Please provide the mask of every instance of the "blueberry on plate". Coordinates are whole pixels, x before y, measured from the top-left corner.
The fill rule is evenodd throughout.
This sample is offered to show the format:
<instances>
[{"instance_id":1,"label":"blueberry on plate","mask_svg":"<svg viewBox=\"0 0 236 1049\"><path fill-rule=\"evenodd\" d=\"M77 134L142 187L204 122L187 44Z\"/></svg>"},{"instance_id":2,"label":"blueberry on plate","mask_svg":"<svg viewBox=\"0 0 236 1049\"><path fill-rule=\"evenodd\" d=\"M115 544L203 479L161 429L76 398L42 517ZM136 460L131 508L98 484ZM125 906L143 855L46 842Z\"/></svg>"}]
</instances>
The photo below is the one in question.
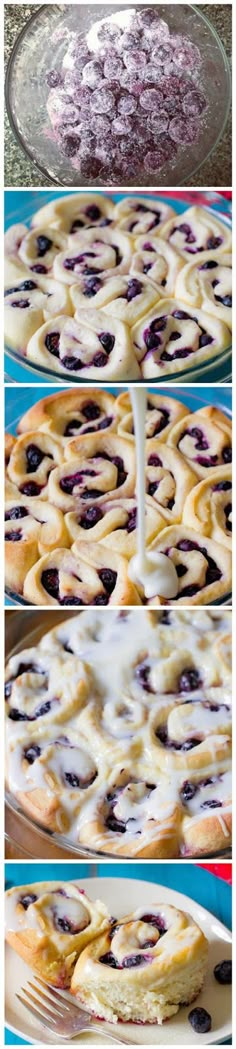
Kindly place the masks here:
<instances>
[{"instance_id":1,"label":"blueberry on plate","mask_svg":"<svg viewBox=\"0 0 236 1049\"><path fill-rule=\"evenodd\" d=\"M224 960L216 965L214 969L214 975L217 982L223 985L232 985L232 960Z\"/></svg>"},{"instance_id":2,"label":"blueberry on plate","mask_svg":"<svg viewBox=\"0 0 236 1049\"><path fill-rule=\"evenodd\" d=\"M211 1030L212 1021L210 1015L204 1008L196 1007L189 1012L188 1018L191 1025L196 1033L204 1034Z\"/></svg>"}]
</instances>

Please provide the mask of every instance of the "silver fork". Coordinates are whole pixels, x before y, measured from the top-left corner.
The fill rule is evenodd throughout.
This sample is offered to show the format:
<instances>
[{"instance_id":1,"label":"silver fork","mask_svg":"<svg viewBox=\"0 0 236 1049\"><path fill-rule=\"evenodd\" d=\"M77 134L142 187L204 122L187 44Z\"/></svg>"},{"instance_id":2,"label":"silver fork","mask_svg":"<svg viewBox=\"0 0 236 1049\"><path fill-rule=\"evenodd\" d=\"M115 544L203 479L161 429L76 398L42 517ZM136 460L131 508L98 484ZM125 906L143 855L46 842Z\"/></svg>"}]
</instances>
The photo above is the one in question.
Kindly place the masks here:
<instances>
[{"instance_id":1,"label":"silver fork","mask_svg":"<svg viewBox=\"0 0 236 1049\"><path fill-rule=\"evenodd\" d=\"M138 1045L133 1039L121 1037L108 1031L102 1022L98 1025L94 1024L92 1015L79 1007L70 996L49 985L37 976L37 982L28 981L27 987L21 988L22 994L15 993L17 998L42 1026L54 1036L69 1040L79 1034L90 1032L105 1036L112 1041L121 1044L130 1045L128 1044Z\"/></svg>"}]
</instances>

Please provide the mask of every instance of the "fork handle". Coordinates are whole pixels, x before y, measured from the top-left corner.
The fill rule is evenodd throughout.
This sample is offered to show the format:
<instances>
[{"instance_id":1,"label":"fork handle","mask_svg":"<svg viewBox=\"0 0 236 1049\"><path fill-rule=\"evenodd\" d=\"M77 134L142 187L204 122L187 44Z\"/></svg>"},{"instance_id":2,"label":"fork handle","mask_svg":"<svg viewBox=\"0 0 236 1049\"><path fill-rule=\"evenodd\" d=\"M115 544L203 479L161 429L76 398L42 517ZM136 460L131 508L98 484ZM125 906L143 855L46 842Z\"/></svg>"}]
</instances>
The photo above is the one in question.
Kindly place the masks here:
<instances>
[{"instance_id":1,"label":"fork handle","mask_svg":"<svg viewBox=\"0 0 236 1049\"><path fill-rule=\"evenodd\" d=\"M98 1034L101 1036L103 1034L112 1041L118 1044L129 1045L129 1044L137 1046L137 1042L132 1039L128 1038L122 1038L117 1035L104 1030L93 1024L89 1024L88 1028L83 1028L83 1031L93 1032Z\"/></svg>"}]
</instances>

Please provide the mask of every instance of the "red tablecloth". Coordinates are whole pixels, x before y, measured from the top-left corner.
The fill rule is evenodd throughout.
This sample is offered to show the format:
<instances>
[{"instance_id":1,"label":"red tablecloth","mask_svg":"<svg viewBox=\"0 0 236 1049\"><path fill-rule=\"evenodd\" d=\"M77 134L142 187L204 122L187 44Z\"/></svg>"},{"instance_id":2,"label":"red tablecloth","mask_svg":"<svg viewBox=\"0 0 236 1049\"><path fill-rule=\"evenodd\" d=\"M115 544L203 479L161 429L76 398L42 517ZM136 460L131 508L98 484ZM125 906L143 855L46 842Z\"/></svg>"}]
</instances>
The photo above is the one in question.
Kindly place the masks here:
<instances>
[{"instance_id":1,"label":"red tablecloth","mask_svg":"<svg viewBox=\"0 0 236 1049\"><path fill-rule=\"evenodd\" d=\"M212 863L210 864L202 863L197 865L202 867L217 877L224 879L228 884L232 884L232 863L215 863L217 864Z\"/></svg>"}]
</instances>

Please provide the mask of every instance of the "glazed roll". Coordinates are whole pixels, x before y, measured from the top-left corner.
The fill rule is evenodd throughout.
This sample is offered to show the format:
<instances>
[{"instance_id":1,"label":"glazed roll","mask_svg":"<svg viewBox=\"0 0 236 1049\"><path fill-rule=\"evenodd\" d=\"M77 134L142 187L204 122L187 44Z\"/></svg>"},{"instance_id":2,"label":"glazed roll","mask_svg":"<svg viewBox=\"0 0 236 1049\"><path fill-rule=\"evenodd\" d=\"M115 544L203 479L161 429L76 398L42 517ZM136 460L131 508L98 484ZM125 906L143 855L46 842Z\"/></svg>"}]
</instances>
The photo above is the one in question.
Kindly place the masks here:
<instances>
[{"instance_id":1,"label":"glazed roll","mask_svg":"<svg viewBox=\"0 0 236 1049\"><path fill-rule=\"evenodd\" d=\"M230 767L224 771L216 768L211 775L203 776L201 772L197 774L192 774L180 784L180 798L183 808L181 852L184 857L190 854L194 856L205 855L207 848L208 854L214 855L227 848L232 835L231 774Z\"/></svg>"},{"instance_id":2,"label":"glazed roll","mask_svg":"<svg viewBox=\"0 0 236 1049\"><path fill-rule=\"evenodd\" d=\"M217 218L215 214L211 214L207 209L196 206L192 206L185 211L181 216L177 216L169 221L162 229L161 235L163 239L168 241L180 254L188 262L193 255L195 259L202 259L202 252L209 251L214 252L216 258L230 252L232 247L232 239L230 229Z\"/></svg>"},{"instance_id":3,"label":"glazed roll","mask_svg":"<svg viewBox=\"0 0 236 1049\"><path fill-rule=\"evenodd\" d=\"M232 431L231 420L210 406L191 415L186 415L184 419L176 423L168 437L168 444L179 451L196 475L201 478L207 478L209 473L218 472L219 468L224 469L232 461Z\"/></svg>"},{"instance_id":4,"label":"glazed roll","mask_svg":"<svg viewBox=\"0 0 236 1049\"><path fill-rule=\"evenodd\" d=\"M100 381L112 379L139 378L140 374L140 369L133 350L128 328L121 322L116 319L112 319L103 311L90 310L88 314L83 310L76 313L76 319L60 316L49 321L40 328L28 342L26 356L36 364L52 369L68 377L75 375L85 379Z\"/></svg>"},{"instance_id":5,"label":"glazed roll","mask_svg":"<svg viewBox=\"0 0 236 1049\"><path fill-rule=\"evenodd\" d=\"M146 440L152 438L161 436L161 442L166 441L169 434L175 424L187 414L187 409L183 403L173 398L163 395L148 393L146 408ZM118 433L130 439L134 440L134 427L133 416L131 408L131 402L129 393L121 393L117 399L118 425Z\"/></svg>"},{"instance_id":6,"label":"glazed roll","mask_svg":"<svg viewBox=\"0 0 236 1049\"><path fill-rule=\"evenodd\" d=\"M149 282L130 275L123 275L115 277L104 277L99 273L97 277L81 277L80 282L71 287L71 298L75 311L88 308L104 309L104 312L124 322L130 327L156 303L159 297L158 290Z\"/></svg>"},{"instance_id":7,"label":"glazed roll","mask_svg":"<svg viewBox=\"0 0 236 1049\"><path fill-rule=\"evenodd\" d=\"M137 278L154 285L162 299L165 295L168 298L174 296L177 279L183 266L183 261L174 249L165 241L158 237L137 237L135 244L135 252L132 262L130 272ZM180 299L184 296L178 291L178 295Z\"/></svg>"},{"instance_id":8,"label":"glazed roll","mask_svg":"<svg viewBox=\"0 0 236 1049\"><path fill-rule=\"evenodd\" d=\"M128 577L126 560L104 548L93 543L75 542L71 551L59 549L49 555L45 555L30 570L27 574L24 585L24 596L31 604L72 606L95 605L113 605L140 604L140 600L136 589Z\"/></svg>"},{"instance_id":9,"label":"glazed roll","mask_svg":"<svg viewBox=\"0 0 236 1049\"><path fill-rule=\"evenodd\" d=\"M18 503L13 499L6 501L5 510L5 572L6 584L13 592L23 593L24 580L29 569L37 562L38 558L54 549L56 545L66 547L70 546L70 536L67 530L63 515L56 507L40 499L34 500L21 497Z\"/></svg>"},{"instance_id":10,"label":"glazed roll","mask_svg":"<svg viewBox=\"0 0 236 1049\"><path fill-rule=\"evenodd\" d=\"M232 545L232 484L231 469L226 466L218 469L194 487L187 497L183 513L183 522L196 530L199 534L211 536L213 540L231 549Z\"/></svg>"},{"instance_id":11,"label":"glazed roll","mask_svg":"<svg viewBox=\"0 0 236 1049\"><path fill-rule=\"evenodd\" d=\"M92 839L96 850L121 856L152 858L168 858L178 854L179 823L180 807L176 785L169 782L159 773L151 772L144 766L138 774L138 765L136 761L135 768L135 776L132 766L118 767L103 787L96 792L90 806L90 819L83 819L83 812L80 813L79 828L81 842L88 845Z\"/></svg>"},{"instance_id":12,"label":"glazed roll","mask_svg":"<svg viewBox=\"0 0 236 1049\"><path fill-rule=\"evenodd\" d=\"M92 228L78 233L69 238L68 245L55 259L54 268L54 278L70 285L76 284L77 277L95 275L101 273L105 276L115 276L124 273L128 273L131 259L131 242L128 236L118 230L104 229L97 231Z\"/></svg>"},{"instance_id":13,"label":"glazed roll","mask_svg":"<svg viewBox=\"0 0 236 1049\"><path fill-rule=\"evenodd\" d=\"M11 348L25 352L30 338L47 319L60 313L70 315L72 314L72 307L68 290L65 285L46 277L40 277L36 280L28 279L17 282L14 288L8 288L5 292L4 315L4 335L7 345Z\"/></svg>"},{"instance_id":14,"label":"glazed roll","mask_svg":"<svg viewBox=\"0 0 236 1049\"><path fill-rule=\"evenodd\" d=\"M57 657L52 661L47 653L42 656L36 651L37 662L35 662L35 649L28 649L9 660L6 670L5 692L7 723L7 734L9 740L17 741L27 733L30 740L37 731L39 735L50 732L76 714L88 697L90 680L86 665L74 659L73 655L65 660L64 654ZM71 682L68 678L71 673Z\"/></svg>"},{"instance_id":15,"label":"glazed roll","mask_svg":"<svg viewBox=\"0 0 236 1049\"><path fill-rule=\"evenodd\" d=\"M106 906L100 901L91 902L86 894L74 884L53 882L46 882L14 887L6 892L6 939L9 944L24 961L50 985L65 988L69 987L76 960L88 943L108 927L109 918Z\"/></svg>"},{"instance_id":16,"label":"glazed roll","mask_svg":"<svg viewBox=\"0 0 236 1049\"><path fill-rule=\"evenodd\" d=\"M183 470L183 462L181 462L181 456L175 452L174 456L168 454L173 450L154 437L148 442L146 454L146 493L152 498L165 519L168 521L180 521L182 516L183 508L187 495L191 491L194 481L194 473L188 468Z\"/></svg>"},{"instance_id":17,"label":"glazed roll","mask_svg":"<svg viewBox=\"0 0 236 1049\"><path fill-rule=\"evenodd\" d=\"M64 512L87 506L91 503L100 502L107 495L111 501L119 496L125 498L132 496L135 484L135 456L133 446L123 438L116 435L95 434L90 436L81 438L72 438L65 447L65 461L62 466L54 470L50 484L49 499Z\"/></svg>"},{"instance_id":18,"label":"glazed roll","mask_svg":"<svg viewBox=\"0 0 236 1049\"><path fill-rule=\"evenodd\" d=\"M101 780L99 767L87 746L86 740L81 736L79 740L68 727L66 736L60 738L60 729L58 729L58 736L54 733L55 738L49 739L40 733L36 727L31 740L25 733L20 740L12 740L8 750L7 773L7 786L16 796L18 802L30 817L51 831L61 834L70 832L73 825L76 841L81 808L92 802L94 786L98 791Z\"/></svg>"},{"instance_id":19,"label":"glazed roll","mask_svg":"<svg viewBox=\"0 0 236 1049\"><path fill-rule=\"evenodd\" d=\"M42 399L30 408L21 419L18 428L20 434L36 428L61 438L65 441L75 436L106 430L115 430L117 426L116 413L116 401L114 396L105 390L89 389L84 390L70 390L57 393Z\"/></svg>"},{"instance_id":20,"label":"glazed roll","mask_svg":"<svg viewBox=\"0 0 236 1049\"><path fill-rule=\"evenodd\" d=\"M111 225L114 211L114 204L110 197L97 193L83 193L81 192L57 199L51 201L35 212L32 221L33 228L40 226L45 223L67 234L77 233L84 228L88 228L91 226L102 226Z\"/></svg>"},{"instance_id":21,"label":"glazed roll","mask_svg":"<svg viewBox=\"0 0 236 1049\"><path fill-rule=\"evenodd\" d=\"M135 499L124 499L118 497L114 500L108 500L92 502L87 506L83 506L66 514L65 521L67 530L72 542L79 540L84 540L86 532L86 541L98 542L102 541L104 545L109 547L129 560L137 551L137 503ZM146 523L146 542L148 546L157 534L163 529L165 523L163 518L153 504L153 500L147 497L145 505Z\"/></svg>"},{"instance_id":22,"label":"glazed roll","mask_svg":"<svg viewBox=\"0 0 236 1049\"><path fill-rule=\"evenodd\" d=\"M223 322L216 317L190 306L186 310L186 303L172 299L163 299L158 302L157 306L132 328L132 338L134 348L137 358L141 363L143 378L150 379L156 377L162 377L166 374L194 367L213 356L222 353L230 344L229 330Z\"/></svg>"},{"instance_id":23,"label":"glazed roll","mask_svg":"<svg viewBox=\"0 0 236 1049\"><path fill-rule=\"evenodd\" d=\"M201 989L206 972L208 953L208 943L203 933L190 916L165 904L153 904L146 913L144 907L114 923L109 930L84 951L76 965L73 975L71 989L81 1003L91 1011L109 1021L121 1020L145 1023L155 1022L160 1024L178 1012L180 1005L192 1002Z\"/></svg>"},{"instance_id":24,"label":"glazed roll","mask_svg":"<svg viewBox=\"0 0 236 1049\"><path fill-rule=\"evenodd\" d=\"M40 433L39 431L30 431L19 438L15 444L12 451L7 469L7 472L10 479L17 487L21 494L27 497L39 497L46 500L48 493L48 480L50 472L58 465L63 462L64 455L62 444L49 434Z\"/></svg>"},{"instance_id":25,"label":"glazed roll","mask_svg":"<svg viewBox=\"0 0 236 1049\"><path fill-rule=\"evenodd\" d=\"M232 325L232 262L231 255L226 254L219 258L215 258L214 252L201 252L201 259L188 262L177 276L175 291L177 297L208 312L217 316L231 329Z\"/></svg>"},{"instance_id":26,"label":"glazed roll","mask_svg":"<svg viewBox=\"0 0 236 1049\"><path fill-rule=\"evenodd\" d=\"M114 215L114 219L117 225L131 235L136 237L150 233L158 232L174 214L174 209L163 201L157 200L148 196L139 197L135 196L126 197L118 202L115 207Z\"/></svg>"},{"instance_id":27,"label":"glazed roll","mask_svg":"<svg viewBox=\"0 0 236 1049\"><path fill-rule=\"evenodd\" d=\"M178 591L174 600L182 603L195 604L207 604L230 593L232 582L232 572L230 551L224 546L207 537L199 538L198 533L194 530L182 524L165 529L152 545L151 549L162 552L171 557L175 565L178 579ZM158 594L156 603L163 603Z\"/></svg>"},{"instance_id":28,"label":"glazed roll","mask_svg":"<svg viewBox=\"0 0 236 1049\"><path fill-rule=\"evenodd\" d=\"M146 755L147 761L152 761L154 768L165 771L170 769L194 770L206 770L213 769L221 763L229 763L231 755L231 711L228 703L222 702L222 694L218 694L214 703L203 693L202 699L185 700L182 704L174 701L173 697L166 698L166 704L159 705L153 709L147 728L146 737Z\"/></svg>"}]
</instances>

